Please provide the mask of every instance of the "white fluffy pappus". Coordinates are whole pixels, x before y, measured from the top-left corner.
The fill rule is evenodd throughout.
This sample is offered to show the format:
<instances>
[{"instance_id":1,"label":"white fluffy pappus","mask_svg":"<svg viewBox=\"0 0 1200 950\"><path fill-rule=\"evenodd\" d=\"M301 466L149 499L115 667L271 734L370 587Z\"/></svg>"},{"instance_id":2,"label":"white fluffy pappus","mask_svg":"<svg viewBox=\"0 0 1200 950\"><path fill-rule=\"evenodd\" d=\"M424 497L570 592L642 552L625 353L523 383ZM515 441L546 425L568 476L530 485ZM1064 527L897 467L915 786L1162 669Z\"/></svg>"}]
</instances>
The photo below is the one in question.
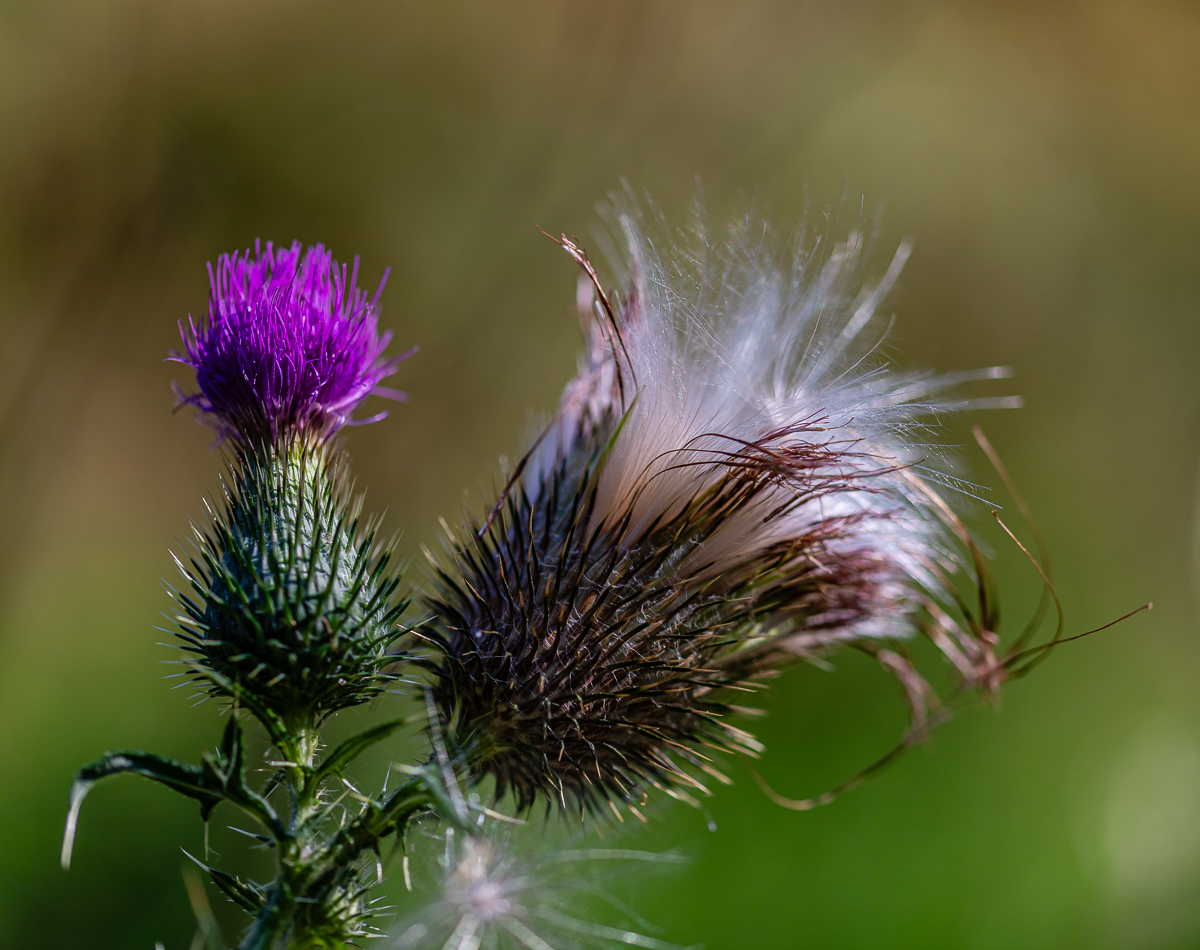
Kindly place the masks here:
<instances>
[{"instance_id":1,"label":"white fluffy pappus","mask_svg":"<svg viewBox=\"0 0 1200 950\"><path fill-rule=\"evenodd\" d=\"M601 471L594 522L616 521L630 515L629 534L668 518L734 470L773 482L750 503L730 512L715 533L676 570L695 581L733 571L778 545L809 536L819 525L841 522L848 528L824 543L825 549L877 573L876 610L836 631L833 640L908 635L912 589L939 591L939 582L929 565L942 560L943 519L917 478L971 491L975 488L949 475L943 448L929 438L938 414L965 408L1019 407L1019 397L971 401L937 396L962 383L1010 376L1003 366L944 376L896 371L882 354L887 331L878 311L909 258L911 243L902 242L882 276L866 280L866 244L861 230L836 243L828 233L799 234L782 246L766 223L747 215L719 239L709 232L702 211L677 243L660 218L650 220L628 195L612 200L607 255L615 264L621 297L605 292L584 250L563 236L560 242L584 268L577 300L587 344L577 377L566 386L557 415L538 446L525 489L536 494L558 460L613 413L624 417ZM802 649L831 639L828 631L793 644Z\"/></svg>"},{"instance_id":2,"label":"white fluffy pappus","mask_svg":"<svg viewBox=\"0 0 1200 950\"><path fill-rule=\"evenodd\" d=\"M511 831L489 824L476 834L445 832L440 889L421 913L400 923L394 950L497 950L508 947L524 950L578 950L636 946L649 950L685 950L641 932L651 927L601 886L611 878L653 863L679 864L677 856L625 849L548 849L528 841L516 842ZM638 929L609 926L580 917L580 903L589 900L607 904Z\"/></svg>"}]
</instances>

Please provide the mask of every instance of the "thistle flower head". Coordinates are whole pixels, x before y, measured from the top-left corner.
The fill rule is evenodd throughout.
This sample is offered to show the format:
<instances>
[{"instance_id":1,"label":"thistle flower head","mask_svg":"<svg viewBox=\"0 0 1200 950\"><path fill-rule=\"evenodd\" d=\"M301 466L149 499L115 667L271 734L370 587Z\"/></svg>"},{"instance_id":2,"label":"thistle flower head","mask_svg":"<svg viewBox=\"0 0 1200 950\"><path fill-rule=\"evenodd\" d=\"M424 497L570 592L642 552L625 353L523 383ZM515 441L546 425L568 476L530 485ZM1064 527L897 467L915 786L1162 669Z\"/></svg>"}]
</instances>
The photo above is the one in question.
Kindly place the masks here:
<instances>
[{"instance_id":1,"label":"thistle flower head","mask_svg":"<svg viewBox=\"0 0 1200 950\"><path fill-rule=\"evenodd\" d=\"M270 443L290 434L304 434L323 441L349 421L370 394L402 399L404 394L379 385L409 353L390 359L383 356L391 334L377 331L377 302L384 283L370 300L357 285L358 259L350 273L320 244L303 252L299 242L277 250L269 241L264 250L256 243L254 253L222 255L210 270L209 319L199 328L192 320L180 328L185 351L171 358L195 368L198 393L178 393L181 402L197 407L223 439Z\"/></svg>"},{"instance_id":2,"label":"thistle flower head","mask_svg":"<svg viewBox=\"0 0 1200 950\"><path fill-rule=\"evenodd\" d=\"M885 275L874 282L862 280L863 239L799 241L786 259L763 238L763 226L748 219L723 242L698 229L680 249L647 237L636 208L626 205L616 215L625 290L620 298L605 293L583 249L564 237L561 243L584 268L586 355L556 414L478 530L453 542L453 565L439 568L439 588L430 599L442 659L435 684L438 702L468 761L526 808L539 796L586 807L633 802L651 784L683 797L705 771L723 780L705 750L756 753L759 743L731 722L737 695L784 663L852 642L876 653L885 640L910 635L918 607L937 585L942 530L915 471L929 455L924 420L941 407L929 397L953 380L895 372L880 356L876 311L908 254L903 246Z\"/></svg>"}]
</instances>

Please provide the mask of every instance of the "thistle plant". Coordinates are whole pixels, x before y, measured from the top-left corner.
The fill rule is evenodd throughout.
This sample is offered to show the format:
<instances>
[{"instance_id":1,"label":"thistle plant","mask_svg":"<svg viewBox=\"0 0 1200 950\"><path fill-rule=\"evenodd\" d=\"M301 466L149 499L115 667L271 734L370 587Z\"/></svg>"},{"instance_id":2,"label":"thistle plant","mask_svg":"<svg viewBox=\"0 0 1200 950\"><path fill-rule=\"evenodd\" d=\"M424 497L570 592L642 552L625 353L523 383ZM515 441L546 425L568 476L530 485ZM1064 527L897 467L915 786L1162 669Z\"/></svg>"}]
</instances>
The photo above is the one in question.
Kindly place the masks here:
<instances>
[{"instance_id":1,"label":"thistle plant","mask_svg":"<svg viewBox=\"0 0 1200 950\"><path fill-rule=\"evenodd\" d=\"M182 326L183 351L171 357L195 371L196 391L176 391L215 430L227 467L173 589L184 672L226 715L222 740L197 766L138 751L111 752L79 773L72 788L62 861L69 863L81 801L100 778L137 773L198 801L204 821L220 805L248 814L275 859L275 879L253 883L199 861L215 886L252 916L240 950L341 948L382 932L369 890L382 879L384 850L403 849L405 883L410 884L409 839L436 837L445 845L437 897L397 930L397 947L469 950L510 945L534 949L610 943L665 947L664 942L571 917L560 898L577 861L636 858L630 851L533 853L499 826L528 818L539 801L572 823L641 817L657 792L694 803L736 758L755 759L764 749L742 722L756 712L745 703L784 667L850 648L870 655L899 681L911 715L910 730L876 763L824 795L794 802L763 786L773 799L798 811L826 803L942 724L964 696L994 697L1004 684L1035 667L1062 637L1062 614L1049 641L1032 643L1047 608L1058 605L1043 565L1031 557L1046 589L1031 624L1002 646L997 597L985 561L953 504L976 488L958 479L937 440L939 416L971 404L951 394L964 382L1005 376L999 368L947 376L897 372L883 357L879 308L909 254L903 244L882 276L868 279L864 236L801 235L782 245L750 217L716 238L700 223L677 237L626 197L613 203L610 255L619 288L607 289L584 249L565 235L556 240L580 267L578 305L587 347L554 415L492 501L450 535L421 597L412 608L391 548L353 490L339 434L355 417L369 396L405 397L381 384L407 355L386 357L389 336L378 331L378 304L323 247L261 248L216 262L207 320ZM391 718L328 749L322 732L339 712L404 688L417 704L428 747L389 790L361 791L344 774L364 750L393 738L407 721ZM910 646L923 637L937 648L953 683L939 693ZM253 720L267 740L266 769L250 768L244 729Z\"/></svg>"},{"instance_id":2,"label":"thistle plant","mask_svg":"<svg viewBox=\"0 0 1200 950\"><path fill-rule=\"evenodd\" d=\"M181 329L185 349L173 358L195 369L198 392L179 395L180 403L195 406L226 449L227 469L216 504L209 506L207 523L194 529L194 551L186 563L177 560L187 588L174 591L187 674L228 709L221 745L195 766L140 752L112 752L80 772L74 784L62 863L69 863L76 820L83 797L99 778L126 772L142 775L198 800L205 821L218 805L229 804L257 821L261 841L276 852L276 880L262 885L204 866L215 885L256 918L241 948L338 947L371 931L367 879L374 879L375 858L387 837L402 836L414 815L443 811L453 821L461 820L435 770L417 765L397 788L370 797L355 792L348 806L343 772L361 752L396 732L403 720L387 721L323 751L320 730L337 712L375 698L398 680L405 607L392 547L378 539L378 521L361 517L361 499L354 496L337 434L370 395L404 397L379 385L405 356L385 358L388 337L377 330L377 301L357 287L357 261L350 276L323 247L276 249L270 244L252 254L223 256L212 271L208 321ZM244 718L255 719L273 746L270 778L255 788L245 749Z\"/></svg>"}]
</instances>

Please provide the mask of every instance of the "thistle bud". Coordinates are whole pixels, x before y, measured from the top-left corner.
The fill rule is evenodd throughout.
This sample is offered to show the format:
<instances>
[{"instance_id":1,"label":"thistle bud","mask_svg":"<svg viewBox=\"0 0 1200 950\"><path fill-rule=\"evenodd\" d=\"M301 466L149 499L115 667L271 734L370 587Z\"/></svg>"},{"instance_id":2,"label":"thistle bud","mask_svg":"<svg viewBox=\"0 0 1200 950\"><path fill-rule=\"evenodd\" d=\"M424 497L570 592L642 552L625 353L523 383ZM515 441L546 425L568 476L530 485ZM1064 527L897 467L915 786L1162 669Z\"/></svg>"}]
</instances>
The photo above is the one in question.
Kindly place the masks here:
<instances>
[{"instance_id":1,"label":"thistle bud","mask_svg":"<svg viewBox=\"0 0 1200 950\"><path fill-rule=\"evenodd\" d=\"M407 604L395 600L400 577L391 567L392 550L377 543L377 521L361 522L361 500L352 496L345 458L331 438L370 394L402 396L377 385L400 361L382 356L390 336L377 333L376 303L356 287L357 263L350 277L320 245L301 255L300 244L276 252L270 244L255 256L222 256L212 277L208 324L184 332L186 354L174 358L194 367L199 391L181 400L197 407L231 449L228 472L208 526L195 528L196 553L184 573L192 592L179 595L181 638L212 693L248 695L286 720L310 721L375 696L391 678L385 669L397 659L387 652L401 631L396 622Z\"/></svg>"},{"instance_id":2,"label":"thistle bud","mask_svg":"<svg viewBox=\"0 0 1200 950\"><path fill-rule=\"evenodd\" d=\"M930 566L940 558L943 530L914 472L931 451L918 442L923 417L950 404L929 401L948 381L891 370L879 355L875 312L908 254L903 246L881 280L865 283L861 277L862 239L801 244L790 262L765 247L764 228L749 222L726 242L711 241L701 230L680 250L646 239L635 208L617 214L626 289L620 299L605 293L585 252L564 236L560 243L583 268L581 314L588 346L578 376L566 386L556 415L476 530L451 540L452 564L438 566L429 634L441 652L434 692L448 729L478 777L493 776L499 796L511 791L520 810L541 797L586 809L635 801L650 785L686 797L686 788L703 789L702 772L726 780L710 760L711 751L755 754L758 741L732 722L741 696L785 663L813 658L843 643L862 645L870 652L911 635L919 605L939 587Z\"/></svg>"},{"instance_id":3,"label":"thistle bud","mask_svg":"<svg viewBox=\"0 0 1200 950\"><path fill-rule=\"evenodd\" d=\"M387 651L402 631L397 622L407 603L395 599L400 577L388 570L393 552L376 544L376 524L360 522L361 502L348 492L343 462L302 442L268 455L244 452L235 459L223 484L222 505L211 513L211 526L195 531L196 554L184 572L196 597L180 595L182 632L186 650L220 683L229 683L254 695L285 719L325 713L366 701L378 693L390 679L383 670L397 659Z\"/></svg>"}]
</instances>

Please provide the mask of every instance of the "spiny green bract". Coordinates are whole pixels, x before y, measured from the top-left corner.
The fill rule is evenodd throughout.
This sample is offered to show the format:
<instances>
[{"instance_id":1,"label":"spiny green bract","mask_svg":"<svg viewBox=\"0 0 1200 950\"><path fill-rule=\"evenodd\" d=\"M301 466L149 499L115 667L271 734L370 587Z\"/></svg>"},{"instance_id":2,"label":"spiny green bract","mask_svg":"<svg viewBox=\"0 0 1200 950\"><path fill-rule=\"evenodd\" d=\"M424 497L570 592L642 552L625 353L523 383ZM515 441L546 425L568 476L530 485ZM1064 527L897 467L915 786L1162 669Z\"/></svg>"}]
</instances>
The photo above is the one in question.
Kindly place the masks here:
<instances>
[{"instance_id":1,"label":"spiny green bract","mask_svg":"<svg viewBox=\"0 0 1200 950\"><path fill-rule=\"evenodd\" d=\"M392 565L393 549L376 544L377 520L360 523L361 498L354 498L346 479L344 458L328 445L301 441L239 450L231 460L220 512L209 507L210 525L195 528L196 553L189 569L180 565L196 596L175 595L184 610L179 635L212 694L249 694L286 720L319 720L338 710L370 700L395 678L387 668L401 658L387 650L406 631L397 623L408 602L395 598L401 575Z\"/></svg>"}]
</instances>

